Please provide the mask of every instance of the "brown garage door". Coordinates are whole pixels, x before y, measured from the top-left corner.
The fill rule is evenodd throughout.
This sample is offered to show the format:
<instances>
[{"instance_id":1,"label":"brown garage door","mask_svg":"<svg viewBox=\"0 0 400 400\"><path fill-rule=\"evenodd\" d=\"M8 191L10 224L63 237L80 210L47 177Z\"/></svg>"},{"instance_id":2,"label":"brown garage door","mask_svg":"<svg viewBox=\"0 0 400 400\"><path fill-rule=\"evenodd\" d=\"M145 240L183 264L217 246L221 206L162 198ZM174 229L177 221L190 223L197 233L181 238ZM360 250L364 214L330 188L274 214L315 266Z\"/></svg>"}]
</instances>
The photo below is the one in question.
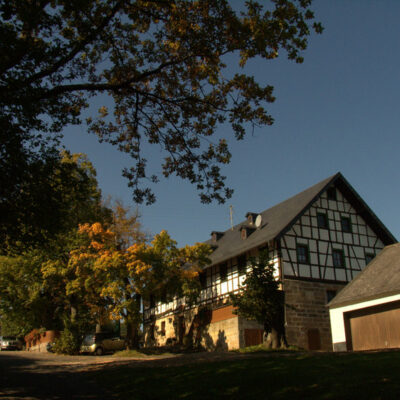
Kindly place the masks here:
<instances>
[{"instance_id":1,"label":"brown garage door","mask_svg":"<svg viewBox=\"0 0 400 400\"><path fill-rule=\"evenodd\" d=\"M400 347L400 302L387 303L387 304L355 311L345 314L346 328L346 335L349 349L358 350L365 350L391 348L395 348Z\"/></svg>"}]
</instances>

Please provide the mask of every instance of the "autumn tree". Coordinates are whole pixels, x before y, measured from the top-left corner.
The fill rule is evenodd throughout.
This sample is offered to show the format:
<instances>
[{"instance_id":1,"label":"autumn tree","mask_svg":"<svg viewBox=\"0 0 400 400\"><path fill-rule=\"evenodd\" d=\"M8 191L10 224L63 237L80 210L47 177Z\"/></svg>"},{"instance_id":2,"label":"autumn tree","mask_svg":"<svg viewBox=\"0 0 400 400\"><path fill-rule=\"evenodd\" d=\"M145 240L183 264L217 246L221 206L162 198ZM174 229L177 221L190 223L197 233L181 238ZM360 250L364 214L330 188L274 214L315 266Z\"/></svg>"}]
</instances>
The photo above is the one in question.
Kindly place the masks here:
<instances>
[{"instance_id":1,"label":"autumn tree","mask_svg":"<svg viewBox=\"0 0 400 400\"><path fill-rule=\"evenodd\" d=\"M131 345L135 345L135 330L141 322L141 299L148 301L151 295L160 295L165 292L167 296L186 296L189 300L197 297L199 291L197 276L200 269L208 262L209 247L203 244L178 248L176 242L164 231L154 237L153 241L149 244L142 242L135 243L126 249L119 247L116 238L116 234L98 223L80 225L79 234L82 238L81 245L71 251L69 260L65 265L49 263L45 266L44 273L47 279L60 277L65 280L65 293L70 302L76 302L76 308L82 303L91 310L92 319L100 323L104 317L118 320L123 318L128 326L128 341Z\"/></svg>"},{"instance_id":2,"label":"autumn tree","mask_svg":"<svg viewBox=\"0 0 400 400\"><path fill-rule=\"evenodd\" d=\"M267 251L261 251L258 258L250 258L251 269L246 275L246 277L238 294L230 294L230 298L234 307L236 307L235 313L249 320L254 320L261 324L267 337L267 345L275 349L286 345L286 341L284 333L284 299L283 292L280 288L280 282L274 275L274 267L269 258Z\"/></svg>"},{"instance_id":3,"label":"autumn tree","mask_svg":"<svg viewBox=\"0 0 400 400\"><path fill-rule=\"evenodd\" d=\"M315 22L310 0L271 0L267 2L246 1L235 9L228 0L153 0L86 0L24 1L4 0L0 5L0 134L0 167L3 172L0 186L5 192L0 198L18 190L18 182L13 179L13 171L23 174L20 166L57 147L58 135L67 124L79 124L92 96L102 95L103 104L97 117L87 119L89 130L97 135L101 141L110 143L131 156L133 165L122 172L132 186L134 201L152 203L155 199L154 193L142 183L148 179L155 182L160 178L147 169L146 150L149 143L161 149L161 175L167 177L174 174L196 185L203 202L217 201L222 203L233 192L225 186L220 167L231 160L226 138L213 139L219 125L229 123L235 139L242 140L250 127L273 124L273 118L264 107L275 100L272 86L260 84L245 71L246 62L255 57L267 62L283 54L296 62L302 62L310 30L322 31L321 25ZM229 67L236 63L242 71L234 74Z\"/></svg>"},{"instance_id":4,"label":"autumn tree","mask_svg":"<svg viewBox=\"0 0 400 400\"><path fill-rule=\"evenodd\" d=\"M117 199L110 204L110 200L106 202L106 207L112 210L112 219L110 225L111 230L115 233L115 238L117 245L120 249L126 249L135 243L143 243L149 241L151 235L144 230L140 221L140 215L137 207L134 211L131 207L127 206L120 200Z\"/></svg>"}]
</instances>

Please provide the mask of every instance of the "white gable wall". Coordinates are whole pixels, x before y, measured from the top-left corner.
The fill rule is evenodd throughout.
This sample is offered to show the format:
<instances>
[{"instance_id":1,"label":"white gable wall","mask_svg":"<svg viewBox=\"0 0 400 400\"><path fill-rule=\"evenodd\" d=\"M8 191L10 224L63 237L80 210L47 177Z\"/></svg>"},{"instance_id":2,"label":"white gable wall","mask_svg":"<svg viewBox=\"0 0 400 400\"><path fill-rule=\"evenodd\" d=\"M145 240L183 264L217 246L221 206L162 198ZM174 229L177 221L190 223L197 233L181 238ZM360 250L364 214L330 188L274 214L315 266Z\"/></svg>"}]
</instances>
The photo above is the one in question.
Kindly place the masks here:
<instances>
[{"instance_id":1,"label":"white gable wall","mask_svg":"<svg viewBox=\"0 0 400 400\"><path fill-rule=\"evenodd\" d=\"M385 246L382 242L351 205L337 189L337 200L328 200L326 191L322 194L284 236L281 241L283 273L284 277L308 278L331 281L348 282L354 278L366 265L366 254L376 255ZM296 249L298 244L308 246L309 254L309 263L298 263ZM332 253L334 249L343 251L345 263L344 267L334 267ZM317 213L327 214L329 229L318 227ZM351 233L343 232L341 224L342 217L351 219Z\"/></svg>"}]
</instances>

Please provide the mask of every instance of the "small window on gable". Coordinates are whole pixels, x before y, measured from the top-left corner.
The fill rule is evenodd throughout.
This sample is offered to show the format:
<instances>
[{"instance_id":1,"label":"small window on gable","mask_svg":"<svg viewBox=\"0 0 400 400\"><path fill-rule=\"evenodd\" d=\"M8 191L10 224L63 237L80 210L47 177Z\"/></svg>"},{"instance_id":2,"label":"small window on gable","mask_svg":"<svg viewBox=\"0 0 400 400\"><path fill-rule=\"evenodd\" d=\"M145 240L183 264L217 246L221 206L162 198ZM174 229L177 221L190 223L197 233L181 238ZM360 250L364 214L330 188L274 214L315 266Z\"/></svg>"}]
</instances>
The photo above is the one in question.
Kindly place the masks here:
<instances>
[{"instance_id":1,"label":"small window on gable","mask_svg":"<svg viewBox=\"0 0 400 400\"><path fill-rule=\"evenodd\" d=\"M296 247L297 253L297 259L298 263L309 264L309 250L307 245L303 244L297 244L297 249Z\"/></svg>"},{"instance_id":2,"label":"small window on gable","mask_svg":"<svg viewBox=\"0 0 400 400\"><path fill-rule=\"evenodd\" d=\"M239 275L242 275L246 273L247 265L247 260L246 255L242 255L237 258L237 266Z\"/></svg>"},{"instance_id":3,"label":"small window on gable","mask_svg":"<svg viewBox=\"0 0 400 400\"><path fill-rule=\"evenodd\" d=\"M333 249L332 253L333 265L334 267L341 268L345 268L345 261L344 254L343 250L337 249Z\"/></svg>"},{"instance_id":4,"label":"small window on gable","mask_svg":"<svg viewBox=\"0 0 400 400\"><path fill-rule=\"evenodd\" d=\"M328 200L332 200L336 201L337 200L337 196L336 189L335 187L331 187L327 189L327 194Z\"/></svg>"},{"instance_id":5,"label":"small window on gable","mask_svg":"<svg viewBox=\"0 0 400 400\"><path fill-rule=\"evenodd\" d=\"M337 292L336 290L327 290L326 294L327 302L328 303L336 296Z\"/></svg>"},{"instance_id":6,"label":"small window on gable","mask_svg":"<svg viewBox=\"0 0 400 400\"><path fill-rule=\"evenodd\" d=\"M317 216L317 224L319 228L327 229L329 228L327 215L324 213L318 213Z\"/></svg>"},{"instance_id":7,"label":"small window on gable","mask_svg":"<svg viewBox=\"0 0 400 400\"><path fill-rule=\"evenodd\" d=\"M341 223L342 231L345 232L350 233L352 232L351 221L349 217L341 217Z\"/></svg>"},{"instance_id":8,"label":"small window on gable","mask_svg":"<svg viewBox=\"0 0 400 400\"><path fill-rule=\"evenodd\" d=\"M365 256L366 264L369 264L375 256L374 254L370 253L366 253Z\"/></svg>"},{"instance_id":9,"label":"small window on gable","mask_svg":"<svg viewBox=\"0 0 400 400\"><path fill-rule=\"evenodd\" d=\"M228 270L227 265L225 262L224 264L220 264L219 268L220 274L220 278L221 282L223 282L227 280L227 274Z\"/></svg>"}]
</instances>

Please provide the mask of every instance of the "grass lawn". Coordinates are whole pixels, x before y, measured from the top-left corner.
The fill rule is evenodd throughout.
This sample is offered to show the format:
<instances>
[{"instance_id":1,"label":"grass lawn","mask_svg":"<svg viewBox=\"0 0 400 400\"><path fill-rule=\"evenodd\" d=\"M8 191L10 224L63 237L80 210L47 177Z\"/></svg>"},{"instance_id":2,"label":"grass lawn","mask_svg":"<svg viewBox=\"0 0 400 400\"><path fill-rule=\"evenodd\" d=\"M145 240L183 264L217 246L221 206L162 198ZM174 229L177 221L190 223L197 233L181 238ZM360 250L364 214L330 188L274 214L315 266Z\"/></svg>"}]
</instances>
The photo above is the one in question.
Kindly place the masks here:
<instances>
[{"instance_id":1,"label":"grass lawn","mask_svg":"<svg viewBox=\"0 0 400 400\"><path fill-rule=\"evenodd\" d=\"M285 353L254 354L227 361L192 363L181 366L156 366L149 367L115 366L95 372L94 378L100 385L114 393L116 398L135 399L295 399L400 399L400 352L394 352L341 354Z\"/></svg>"}]
</instances>

